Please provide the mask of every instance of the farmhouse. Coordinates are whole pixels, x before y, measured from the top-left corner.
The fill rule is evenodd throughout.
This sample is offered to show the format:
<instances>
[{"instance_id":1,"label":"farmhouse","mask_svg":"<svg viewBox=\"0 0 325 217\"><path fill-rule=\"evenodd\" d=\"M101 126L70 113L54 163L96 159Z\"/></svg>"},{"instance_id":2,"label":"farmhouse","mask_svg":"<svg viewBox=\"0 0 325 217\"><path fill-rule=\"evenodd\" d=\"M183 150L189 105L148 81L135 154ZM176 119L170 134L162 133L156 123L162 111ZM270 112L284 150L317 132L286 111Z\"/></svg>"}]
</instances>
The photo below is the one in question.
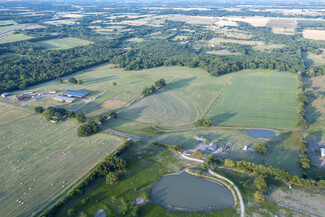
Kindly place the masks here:
<instances>
[{"instance_id":1,"label":"farmhouse","mask_svg":"<svg viewBox=\"0 0 325 217\"><path fill-rule=\"evenodd\" d=\"M76 101L76 99L71 97L60 96L56 96L51 99L56 100L60 102L67 102L71 103Z\"/></svg>"},{"instance_id":2,"label":"farmhouse","mask_svg":"<svg viewBox=\"0 0 325 217\"><path fill-rule=\"evenodd\" d=\"M4 93L3 93L0 95L4 98L5 98L11 94L12 93L6 92Z\"/></svg>"},{"instance_id":3,"label":"farmhouse","mask_svg":"<svg viewBox=\"0 0 325 217\"><path fill-rule=\"evenodd\" d=\"M202 137L198 137L197 135L196 140L197 140L205 143L207 139L206 139Z\"/></svg>"},{"instance_id":4,"label":"farmhouse","mask_svg":"<svg viewBox=\"0 0 325 217\"><path fill-rule=\"evenodd\" d=\"M320 148L321 156L321 157L325 157L325 148Z\"/></svg>"},{"instance_id":5,"label":"farmhouse","mask_svg":"<svg viewBox=\"0 0 325 217\"><path fill-rule=\"evenodd\" d=\"M67 90L65 91L61 94L65 96L72 97L83 98L85 96L89 94L89 92L80 91L72 90Z\"/></svg>"},{"instance_id":6,"label":"farmhouse","mask_svg":"<svg viewBox=\"0 0 325 217\"><path fill-rule=\"evenodd\" d=\"M217 147L217 145L213 143L210 143L208 147L207 146L207 150L211 151L215 151Z\"/></svg>"}]
</instances>

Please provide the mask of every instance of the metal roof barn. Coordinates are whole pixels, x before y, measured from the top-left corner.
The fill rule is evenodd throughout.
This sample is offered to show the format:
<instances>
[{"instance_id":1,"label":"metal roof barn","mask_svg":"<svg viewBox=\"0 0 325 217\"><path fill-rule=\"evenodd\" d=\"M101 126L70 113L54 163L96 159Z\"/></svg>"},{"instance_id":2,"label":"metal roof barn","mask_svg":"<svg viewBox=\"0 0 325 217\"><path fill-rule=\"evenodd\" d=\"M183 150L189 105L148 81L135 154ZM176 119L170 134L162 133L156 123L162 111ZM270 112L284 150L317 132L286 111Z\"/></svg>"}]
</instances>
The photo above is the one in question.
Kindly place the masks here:
<instances>
[{"instance_id":1,"label":"metal roof barn","mask_svg":"<svg viewBox=\"0 0 325 217\"><path fill-rule=\"evenodd\" d=\"M89 94L89 92L80 91L72 90L67 90L65 91L61 94L67 96L72 97L76 97L81 98Z\"/></svg>"}]
</instances>

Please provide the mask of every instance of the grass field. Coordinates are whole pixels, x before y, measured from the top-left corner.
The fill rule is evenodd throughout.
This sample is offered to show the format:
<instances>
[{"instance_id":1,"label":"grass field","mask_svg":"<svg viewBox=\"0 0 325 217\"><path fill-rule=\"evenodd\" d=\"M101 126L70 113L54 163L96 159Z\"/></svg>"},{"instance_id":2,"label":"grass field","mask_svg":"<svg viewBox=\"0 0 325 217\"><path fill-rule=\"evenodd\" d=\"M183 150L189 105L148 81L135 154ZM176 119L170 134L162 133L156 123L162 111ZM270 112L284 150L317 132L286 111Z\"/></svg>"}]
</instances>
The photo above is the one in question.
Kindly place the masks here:
<instances>
[{"instance_id":1,"label":"grass field","mask_svg":"<svg viewBox=\"0 0 325 217\"><path fill-rule=\"evenodd\" d=\"M37 42L36 43L45 47L48 49L54 49L52 50L59 49L67 49L79 46L82 46L91 44L92 42L85 40L77 38L73 38L69 37L68 38L54 39Z\"/></svg>"},{"instance_id":2,"label":"grass field","mask_svg":"<svg viewBox=\"0 0 325 217\"><path fill-rule=\"evenodd\" d=\"M258 69L260 70L247 70L226 75L229 79L228 85L224 87L222 92L219 93L218 97L205 116L206 118L211 119L214 125L233 126L259 127L276 128L294 128L296 123L296 92L297 88L295 75L291 73L265 70Z\"/></svg>"},{"instance_id":3,"label":"grass field","mask_svg":"<svg viewBox=\"0 0 325 217\"><path fill-rule=\"evenodd\" d=\"M12 23L13 25L4 26L0 26L0 34L6 32L20 27L25 25L27 24L17 24L13 22ZM9 21L5 21L3 22L4 24L2 25L10 24L11 24L11 23L10 19Z\"/></svg>"},{"instance_id":4,"label":"grass field","mask_svg":"<svg viewBox=\"0 0 325 217\"><path fill-rule=\"evenodd\" d=\"M141 127L148 127L148 123L152 125L169 126L187 125L199 118L205 116L211 119L215 125L239 126L244 127L289 128L294 128L296 120L296 82L295 75L290 73L264 70L249 70L225 75L218 77L211 77L206 71L197 68L177 67L162 67L137 71L127 71L117 68L112 68L112 65L104 65L62 78L65 82L61 84L56 81L52 81L29 88L31 91L54 90L62 91L67 89L86 90L91 92L88 98L98 97L79 111L93 118L102 113L109 113L109 102L122 106L140 98L142 89L153 84L157 79L164 78L167 82L167 86L161 92L136 102L120 114L122 120L111 120L109 124L119 129L124 130L131 127L126 127L134 122ZM72 76L83 81L84 85L73 85L66 81ZM112 82L118 83L115 87Z\"/></svg>"},{"instance_id":5,"label":"grass field","mask_svg":"<svg viewBox=\"0 0 325 217\"><path fill-rule=\"evenodd\" d=\"M303 37L308 39L319 40L325 40L325 30L309 30L305 29L304 31L303 29Z\"/></svg>"},{"instance_id":6,"label":"grass field","mask_svg":"<svg viewBox=\"0 0 325 217\"><path fill-rule=\"evenodd\" d=\"M325 51L323 48L323 52L320 54L319 55L311 53L312 52L303 52L303 58L307 67L309 67L313 65L324 65L325 63Z\"/></svg>"},{"instance_id":7,"label":"grass field","mask_svg":"<svg viewBox=\"0 0 325 217\"><path fill-rule=\"evenodd\" d=\"M155 125L166 126L174 126L190 124L196 121L200 116L200 114L195 104L194 104L188 99L184 96L173 91L162 91L164 90L158 92L158 93L143 99L133 105L125 111L121 113L120 117L124 119L138 121L146 123L150 123Z\"/></svg>"},{"instance_id":8,"label":"grass field","mask_svg":"<svg viewBox=\"0 0 325 217\"><path fill-rule=\"evenodd\" d=\"M272 28L273 33L278 34L292 35L295 34L295 28Z\"/></svg>"},{"instance_id":9,"label":"grass field","mask_svg":"<svg viewBox=\"0 0 325 217\"><path fill-rule=\"evenodd\" d=\"M114 136L101 133L90 137L84 138L77 137L77 130L78 124L74 121L68 121L59 125L48 124L41 117L26 109L18 108L2 103L0 105L0 154L1 162L0 169L1 173L0 192L0 216L31 216L33 212L37 211L43 208L53 201L58 196L62 194L77 181L107 154L111 152L122 143L122 140ZM17 199L24 201L24 204L18 204Z\"/></svg>"},{"instance_id":10,"label":"grass field","mask_svg":"<svg viewBox=\"0 0 325 217\"><path fill-rule=\"evenodd\" d=\"M0 44L7 43L9 43L19 41L25 40L33 38L33 37L22 34L10 34L12 35L5 36L0 38Z\"/></svg>"},{"instance_id":11,"label":"grass field","mask_svg":"<svg viewBox=\"0 0 325 217\"><path fill-rule=\"evenodd\" d=\"M210 54L219 55L240 55L240 53L236 52L232 53L229 51L225 49L223 50L208 51L206 53Z\"/></svg>"}]
</instances>

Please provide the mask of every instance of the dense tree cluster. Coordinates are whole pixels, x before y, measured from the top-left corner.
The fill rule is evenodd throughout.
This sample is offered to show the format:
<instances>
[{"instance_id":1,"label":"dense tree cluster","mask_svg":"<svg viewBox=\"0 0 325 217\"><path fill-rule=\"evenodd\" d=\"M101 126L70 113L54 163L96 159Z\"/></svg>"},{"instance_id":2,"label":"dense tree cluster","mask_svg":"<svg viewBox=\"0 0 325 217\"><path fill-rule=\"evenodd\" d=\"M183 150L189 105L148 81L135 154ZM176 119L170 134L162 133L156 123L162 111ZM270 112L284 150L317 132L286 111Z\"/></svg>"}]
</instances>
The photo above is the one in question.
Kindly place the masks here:
<instances>
[{"instance_id":1,"label":"dense tree cluster","mask_svg":"<svg viewBox=\"0 0 325 217\"><path fill-rule=\"evenodd\" d=\"M146 97L147 96L154 94L155 92L163 87L165 87L167 85L165 80L164 79L160 79L160 80L155 81L155 85L153 85L150 87L146 87L143 89L141 94Z\"/></svg>"},{"instance_id":2,"label":"dense tree cluster","mask_svg":"<svg viewBox=\"0 0 325 217\"><path fill-rule=\"evenodd\" d=\"M268 150L268 148L267 144L263 143L261 143L257 145L255 149L255 151L262 154L266 154Z\"/></svg>"},{"instance_id":3,"label":"dense tree cluster","mask_svg":"<svg viewBox=\"0 0 325 217\"><path fill-rule=\"evenodd\" d=\"M211 126L212 123L211 120L206 119L202 118L202 119L197 120L196 125L198 126L207 127Z\"/></svg>"},{"instance_id":4,"label":"dense tree cluster","mask_svg":"<svg viewBox=\"0 0 325 217\"><path fill-rule=\"evenodd\" d=\"M78 136L83 137L89 136L94 134L98 132L99 128L98 124L94 121L93 120L89 120L87 123L83 124L78 127L77 132Z\"/></svg>"}]
</instances>

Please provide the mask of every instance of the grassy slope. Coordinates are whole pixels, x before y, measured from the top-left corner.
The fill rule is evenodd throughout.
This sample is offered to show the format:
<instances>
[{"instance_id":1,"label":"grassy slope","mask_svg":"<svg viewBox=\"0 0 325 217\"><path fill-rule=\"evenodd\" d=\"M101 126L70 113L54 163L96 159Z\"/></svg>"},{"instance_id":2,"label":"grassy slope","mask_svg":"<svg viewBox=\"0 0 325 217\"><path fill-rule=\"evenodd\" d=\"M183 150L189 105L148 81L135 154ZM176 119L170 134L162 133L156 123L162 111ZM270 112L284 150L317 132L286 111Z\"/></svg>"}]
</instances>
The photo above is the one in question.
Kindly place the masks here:
<instances>
[{"instance_id":1,"label":"grassy slope","mask_svg":"<svg viewBox=\"0 0 325 217\"><path fill-rule=\"evenodd\" d=\"M54 39L37 42L36 43L45 47L48 49L67 49L75 47L80 46L91 44L91 42L86 40L75 38L67 37L69 38Z\"/></svg>"},{"instance_id":2,"label":"grassy slope","mask_svg":"<svg viewBox=\"0 0 325 217\"><path fill-rule=\"evenodd\" d=\"M77 138L76 131L78 124L74 121L68 121L60 125L47 124L42 118L36 115L31 111L5 106L0 103L1 109L0 118L0 157L2 162L0 166L1 179L0 186L0 216L15 216L19 215L28 216L33 212L44 207L56 197L61 194L87 172L107 154L120 145L122 141L117 137L105 134L99 134L85 138ZM15 201L19 198L26 203L22 205Z\"/></svg>"},{"instance_id":3,"label":"grassy slope","mask_svg":"<svg viewBox=\"0 0 325 217\"><path fill-rule=\"evenodd\" d=\"M217 125L234 126L259 127L274 128L294 128L296 123L296 79L294 74L286 72L280 72L260 69L258 70L247 70L231 74L233 76L216 101L211 107L209 111L205 117L212 120L213 124Z\"/></svg>"}]
</instances>

